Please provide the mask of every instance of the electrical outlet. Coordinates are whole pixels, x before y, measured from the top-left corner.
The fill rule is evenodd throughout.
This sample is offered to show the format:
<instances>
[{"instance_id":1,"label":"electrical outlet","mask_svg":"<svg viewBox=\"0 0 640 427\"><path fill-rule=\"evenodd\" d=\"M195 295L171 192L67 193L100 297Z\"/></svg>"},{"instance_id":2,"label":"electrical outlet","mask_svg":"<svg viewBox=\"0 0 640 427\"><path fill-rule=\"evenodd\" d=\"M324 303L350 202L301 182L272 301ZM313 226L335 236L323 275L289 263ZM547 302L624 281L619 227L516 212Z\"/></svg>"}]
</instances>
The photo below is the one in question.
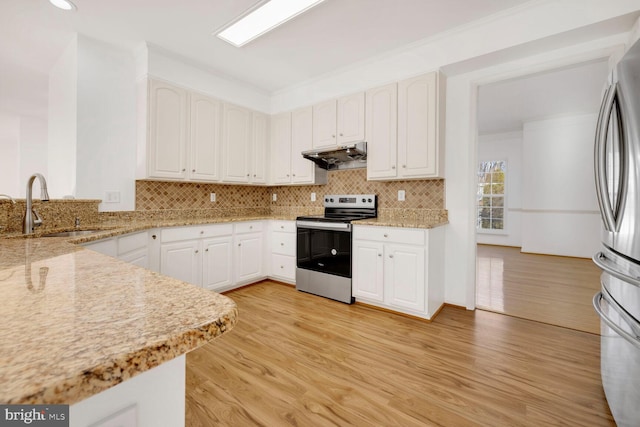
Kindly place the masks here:
<instances>
[{"instance_id":1,"label":"electrical outlet","mask_svg":"<svg viewBox=\"0 0 640 427\"><path fill-rule=\"evenodd\" d=\"M118 191L106 191L105 194L104 203L119 203L120 201L120 192Z\"/></svg>"},{"instance_id":2,"label":"electrical outlet","mask_svg":"<svg viewBox=\"0 0 640 427\"><path fill-rule=\"evenodd\" d=\"M398 190L398 201L405 201L405 197L406 195L405 190Z\"/></svg>"},{"instance_id":3,"label":"electrical outlet","mask_svg":"<svg viewBox=\"0 0 640 427\"><path fill-rule=\"evenodd\" d=\"M210 201L212 202L216 202L216 193L210 193Z\"/></svg>"},{"instance_id":4,"label":"electrical outlet","mask_svg":"<svg viewBox=\"0 0 640 427\"><path fill-rule=\"evenodd\" d=\"M277 201L277 195L278 194L274 193L272 195L272 201L275 201L273 202Z\"/></svg>"},{"instance_id":5,"label":"electrical outlet","mask_svg":"<svg viewBox=\"0 0 640 427\"><path fill-rule=\"evenodd\" d=\"M313 192L311 194L311 201L314 202L316 201L316 194L317 193Z\"/></svg>"}]
</instances>

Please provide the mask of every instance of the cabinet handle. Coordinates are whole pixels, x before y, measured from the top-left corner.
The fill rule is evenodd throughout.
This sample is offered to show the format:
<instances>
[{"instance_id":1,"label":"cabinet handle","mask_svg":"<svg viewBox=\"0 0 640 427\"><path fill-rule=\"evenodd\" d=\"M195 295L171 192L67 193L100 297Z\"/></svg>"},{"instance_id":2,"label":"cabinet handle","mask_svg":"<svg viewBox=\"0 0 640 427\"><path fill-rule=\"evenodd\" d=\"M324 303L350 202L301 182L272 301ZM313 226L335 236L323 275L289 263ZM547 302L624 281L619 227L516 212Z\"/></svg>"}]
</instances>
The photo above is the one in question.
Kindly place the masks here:
<instances>
[{"instance_id":1,"label":"cabinet handle","mask_svg":"<svg viewBox=\"0 0 640 427\"><path fill-rule=\"evenodd\" d=\"M250 226L249 229L253 229L253 226Z\"/></svg>"},{"instance_id":2,"label":"cabinet handle","mask_svg":"<svg viewBox=\"0 0 640 427\"><path fill-rule=\"evenodd\" d=\"M238 243L238 247L242 246L241 245L241 243Z\"/></svg>"},{"instance_id":3,"label":"cabinet handle","mask_svg":"<svg viewBox=\"0 0 640 427\"><path fill-rule=\"evenodd\" d=\"M256 176L256 174L253 174L254 179Z\"/></svg>"},{"instance_id":4,"label":"cabinet handle","mask_svg":"<svg viewBox=\"0 0 640 427\"><path fill-rule=\"evenodd\" d=\"M198 252L199 254L199 250L195 250L196 255Z\"/></svg>"},{"instance_id":5,"label":"cabinet handle","mask_svg":"<svg viewBox=\"0 0 640 427\"><path fill-rule=\"evenodd\" d=\"M284 243L281 242L281 246L284 246Z\"/></svg>"},{"instance_id":6,"label":"cabinet handle","mask_svg":"<svg viewBox=\"0 0 640 427\"><path fill-rule=\"evenodd\" d=\"M382 254L380 253L378 253L378 257L382 257Z\"/></svg>"},{"instance_id":7,"label":"cabinet handle","mask_svg":"<svg viewBox=\"0 0 640 427\"><path fill-rule=\"evenodd\" d=\"M205 252L208 252L210 250L207 248L206 247Z\"/></svg>"},{"instance_id":8,"label":"cabinet handle","mask_svg":"<svg viewBox=\"0 0 640 427\"><path fill-rule=\"evenodd\" d=\"M283 269L284 268L281 264L280 268Z\"/></svg>"},{"instance_id":9,"label":"cabinet handle","mask_svg":"<svg viewBox=\"0 0 640 427\"><path fill-rule=\"evenodd\" d=\"M287 174L285 175L288 177L291 175Z\"/></svg>"},{"instance_id":10,"label":"cabinet handle","mask_svg":"<svg viewBox=\"0 0 640 427\"><path fill-rule=\"evenodd\" d=\"M332 136L332 138L335 138L336 137L334 133Z\"/></svg>"},{"instance_id":11,"label":"cabinet handle","mask_svg":"<svg viewBox=\"0 0 640 427\"><path fill-rule=\"evenodd\" d=\"M294 173L293 176L294 177L297 175Z\"/></svg>"},{"instance_id":12,"label":"cabinet handle","mask_svg":"<svg viewBox=\"0 0 640 427\"><path fill-rule=\"evenodd\" d=\"M384 234L384 237L387 238L388 236L388 234Z\"/></svg>"},{"instance_id":13,"label":"cabinet handle","mask_svg":"<svg viewBox=\"0 0 640 427\"><path fill-rule=\"evenodd\" d=\"M390 253L389 258L393 258L393 254L391 254Z\"/></svg>"},{"instance_id":14,"label":"cabinet handle","mask_svg":"<svg viewBox=\"0 0 640 427\"><path fill-rule=\"evenodd\" d=\"M152 235L152 239L155 239L153 240L157 239L157 235L153 234L155 235Z\"/></svg>"},{"instance_id":15,"label":"cabinet handle","mask_svg":"<svg viewBox=\"0 0 640 427\"><path fill-rule=\"evenodd\" d=\"M280 228L283 229L284 229L284 226L282 224Z\"/></svg>"},{"instance_id":16,"label":"cabinet handle","mask_svg":"<svg viewBox=\"0 0 640 427\"><path fill-rule=\"evenodd\" d=\"M391 166L392 169L396 169L396 166L394 165Z\"/></svg>"},{"instance_id":17,"label":"cabinet handle","mask_svg":"<svg viewBox=\"0 0 640 427\"><path fill-rule=\"evenodd\" d=\"M205 233L204 232L202 229L200 232L201 235Z\"/></svg>"},{"instance_id":18,"label":"cabinet handle","mask_svg":"<svg viewBox=\"0 0 640 427\"><path fill-rule=\"evenodd\" d=\"M195 173L197 171L194 169L192 169L192 173Z\"/></svg>"},{"instance_id":19,"label":"cabinet handle","mask_svg":"<svg viewBox=\"0 0 640 427\"><path fill-rule=\"evenodd\" d=\"M343 136L343 133L340 133L340 136Z\"/></svg>"},{"instance_id":20,"label":"cabinet handle","mask_svg":"<svg viewBox=\"0 0 640 427\"><path fill-rule=\"evenodd\" d=\"M187 170L184 168L183 167L182 172L185 172Z\"/></svg>"},{"instance_id":21,"label":"cabinet handle","mask_svg":"<svg viewBox=\"0 0 640 427\"><path fill-rule=\"evenodd\" d=\"M245 175L248 177L250 177L250 174Z\"/></svg>"},{"instance_id":22,"label":"cabinet handle","mask_svg":"<svg viewBox=\"0 0 640 427\"><path fill-rule=\"evenodd\" d=\"M406 165L402 165L403 168L406 168Z\"/></svg>"}]
</instances>

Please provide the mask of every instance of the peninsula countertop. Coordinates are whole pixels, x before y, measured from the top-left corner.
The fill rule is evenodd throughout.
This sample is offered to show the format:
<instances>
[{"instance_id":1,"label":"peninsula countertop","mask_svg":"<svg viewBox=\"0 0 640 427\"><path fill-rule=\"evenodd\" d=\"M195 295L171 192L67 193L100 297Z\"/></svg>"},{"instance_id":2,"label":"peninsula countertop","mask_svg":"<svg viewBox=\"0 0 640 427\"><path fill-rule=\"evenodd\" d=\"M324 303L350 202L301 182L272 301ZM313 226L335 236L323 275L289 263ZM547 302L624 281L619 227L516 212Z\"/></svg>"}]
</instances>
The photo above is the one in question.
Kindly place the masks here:
<instances>
[{"instance_id":1,"label":"peninsula countertop","mask_svg":"<svg viewBox=\"0 0 640 427\"><path fill-rule=\"evenodd\" d=\"M83 248L62 238L0 238L0 293L3 301L0 307L0 404L53 404L58 403L73 404L198 347L233 328L238 316L236 304L227 297Z\"/></svg>"}]
</instances>

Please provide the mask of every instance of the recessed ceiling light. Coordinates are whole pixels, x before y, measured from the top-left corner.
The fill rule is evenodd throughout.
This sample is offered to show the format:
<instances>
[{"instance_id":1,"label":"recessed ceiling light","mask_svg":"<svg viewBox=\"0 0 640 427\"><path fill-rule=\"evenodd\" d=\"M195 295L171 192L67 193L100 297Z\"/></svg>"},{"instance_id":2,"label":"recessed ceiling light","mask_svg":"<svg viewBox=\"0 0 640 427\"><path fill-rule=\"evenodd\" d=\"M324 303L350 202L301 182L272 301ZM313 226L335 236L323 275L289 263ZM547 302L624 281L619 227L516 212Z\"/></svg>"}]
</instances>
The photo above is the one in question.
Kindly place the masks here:
<instances>
[{"instance_id":1,"label":"recessed ceiling light","mask_svg":"<svg viewBox=\"0 0 640 427\"><path fill-rule=\"evenodd\" d=\"M315 6L325 0L270 0L219 30L215 34L220 38L237 47L240 47Z\"/></svg>"},{"instance_id":2,"label":"recessed ceiling light","mask_svg":"<svg viewBox=\"0 0 640 427\"><path fill-rule=\"evenodd\" d=\"M74 10L78 8L71 1L67 0L49 0L50 3L59 8L65 10Z\"/></svg>"}]
</instances>

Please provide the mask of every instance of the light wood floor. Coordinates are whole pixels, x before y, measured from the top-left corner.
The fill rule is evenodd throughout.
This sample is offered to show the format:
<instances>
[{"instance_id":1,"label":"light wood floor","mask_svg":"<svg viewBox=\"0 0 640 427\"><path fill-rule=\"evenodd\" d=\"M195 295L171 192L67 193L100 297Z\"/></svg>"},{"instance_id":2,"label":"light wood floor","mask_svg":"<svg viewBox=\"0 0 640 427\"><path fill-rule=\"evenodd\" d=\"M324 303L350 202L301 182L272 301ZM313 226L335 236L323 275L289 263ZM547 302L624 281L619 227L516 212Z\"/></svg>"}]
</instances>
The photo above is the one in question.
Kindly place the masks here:
<instances>
[{"instance_id":1,"label":"light wood floor","mask_svg":"<svg viewBox=\"0 0 640 427\"><path fill-rule=\"evenodd\" d=\"M239 324L227 334L187 355L186 426L455 426L614 426L602 389L599 368L599 336L485 311L445 307L432 323L422 321L357 305L347 305L296 291L293 287L268 281L227 293L239 305Z\"/></svg>"},{"instance_id":2,"label":"light wood floor","mask_svg":"<svg viewBox=\"0 0 640 427\"><path fill-rule=\"evenodd\" d=\"M534 320L596 334L600 333L599 319L592 306L592 297L600 290L600 271L590 259L520 253L520 248L485 245L477 245L477 274L476 301L477 307L526 319Z\"/></svg>"}]
</instances>

